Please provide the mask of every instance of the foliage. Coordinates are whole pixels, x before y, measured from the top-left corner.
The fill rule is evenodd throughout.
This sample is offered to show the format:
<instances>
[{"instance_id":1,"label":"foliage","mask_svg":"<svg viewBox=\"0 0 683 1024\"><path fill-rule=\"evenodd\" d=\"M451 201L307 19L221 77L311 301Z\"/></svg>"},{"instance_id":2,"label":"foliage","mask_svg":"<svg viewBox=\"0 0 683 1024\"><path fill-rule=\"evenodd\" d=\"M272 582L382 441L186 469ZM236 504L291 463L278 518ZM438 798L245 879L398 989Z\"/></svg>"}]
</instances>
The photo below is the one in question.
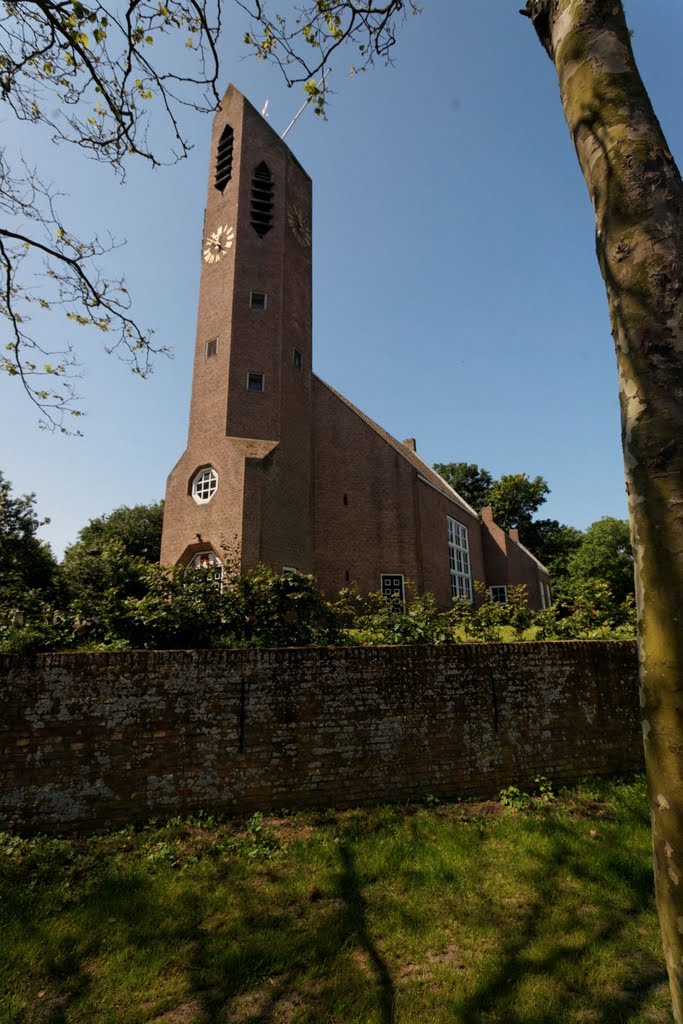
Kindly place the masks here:
<instances>
[{"instance_id":1,"label":"foliage","mask_svg":"<svg viewBox=\"0 0 683 1024\"><path fill-rule=\"evenodd\" d=\"M581 581L568 581L556 595L556 600L551 611L554 617L555 635L563 639L625 639L635 637L636 623L634 595L629 595L621 604L617 604L608 583L600 579Z\"/></svg>"},{"instance_id":2,"label":"foliage","mask_svg":"<svg viewBox=\"0 0 683 1024\"><path fill-rule=\"evenodd\" d=\"M536 789L535 793L531 794L522 790L518 786L511 785L501 790L499 797L501 804L510 811L517 811L542 807L556 799L552 783L545 776L539 776L534 779Z\"/></svg>"},{"instance_id":3,"label":"foliage","mask_svg":"<svg viewBox=\"0 0 683 1024\"><path fill-rule=\"evenodd\" d=\"M50 521L39 519L35 509L35 494L17 496L13 494L11 484L0 471L0 596L5 600L11 596L17 596L24 591L35 589L49 589L54 586L56 573L56 562L48 545L38 538L37 533L40 527Z\"/></svg>"},{"instance_id":4,"label":"foliage","mask_svg":"<svg viewBox=\"0 0 683 1024\"><path fill-rule=\"evenodd\" d=\"M319 594L311 577L302 574L282 575L261 565L243 575L226 572L222 581L213 571L185 566L161 566L127 554L123 542L112 538L96 553L72 564L68 577L69 593L61 608L46 605L35 596L33 616L18 622L16 616L0 616L0 650L18 652L60 649L144 649L266 646L301 646L314 643L332 644L341 642L337 613Z\"/></svg>"},{"instance_id":5,"label":"foliage","mask_svg":"<svg viewBox=\"0 0 683 1024\"><path fill-rule=\"evenodd\" d=\"M601 580L608 584L615 600L619 605L634 593L634 569L628 521L609 517L603 517L591 525L586 531L578 548L568 561L568 575L576 582L587 582L593 580Z\"/></svg>"},{"instance_id":6,"label":"foliage","mask_svg":"<svg viewBox=\"0 0 683 1024\"><path fill-rule=\"evenodd\" d=\"M548 483L540 476L530 477L526 474L506 474L497 479L477 464L461 463L434 464L435 470L477 511L491 505L495 522L503 529L519 528L521 541L548 569L556 591L563 590L566 583L570 588L581 581L602 579L608 584L613 595L615 607L620 606L633 591L633 563L627 522L607 517L595 522L584 534L575 528L554 520L533 518L549 493Z\"/></svg>"},{"instance_id":7,"label":"foliage","mask_svg":"<svg viewBox=\"0 0 683 1024\"><path fill-rule=\"evenodd\" d=\"M37 1021L137 1024L143 1021L256 1020L428 1022L542 1021L546 1024L570 1024L665 1021L668 996L652 897L648 811L644 779L633 782L595 782L558 793L557 799L505 814L496 802L411 805L222 820L208 813L94 836L61 839L0 834L0 1019L4 1024Z\"/></svg>"},{"instance_id":8,"label":"foliage","mask_svg":"<svg viewBox=\"0 0 683 1024\"><path fill-rule=\"evenodd\" d=\"M532 478L523 473L503 475L492 483L490 497L490 504L493 508L495 521L505 530L512 528L519 528L524 539L526 529L531 522L532 517L545 500L550 491L547 483L540 475Z\"/></svg>"},{"instance_id":9,"label":"foliage","mask_svg":"<svg viewBox=\"0 0 683 1024\"><path fill-rule=\"evenodd\" d=\"M408 587L405 613L396 613L382 593L378 593L362 596L354 589L347 589L341 591L335 608L348 631L349 638L352 642L362 644L440 644L454 641L448 613L438 611L432 594L418 595Z\"/></svg>"},{"instance_id":10,"label":"foliage","mask_svg":"<svg viewBox=\"0 0 683 1024\"><path fill-rule=\"evenodd\" d=\"M155 166L183 158L191 147L180 131L177 114L181 105L207 111L217 105L218 56L216 47L220 30L220 4L207 0L131 0L126 4L53 0L29 3L4 0L0 6L0 89L5 109L19 119L48 130L55 142L75 145L123 176L127 160L134 155ZM119 244L112 238L79 239L67 228L58 208L59 192L26 163L12 168L0 149L0 314L6 319L11 339L4 350L0 368L21 380L29 396L41 411L42 424L66 430L67 416L80 416L73 381L76 362L72 346L63 351L48 351L31 325L35 311L46 310L67 318L73 326L90 326L104 336L107 351L117 351L142 377L149 371L151 356L165 349L154 346L151 334L130 317L130 300L124 281L105 277L97 267L98 259ZM150 132L150 114L154 112L156 132Z\"/></svg>"},{"instance_id":11,"label":"foliage","mask_svg":"<svg viewBox=\"0 0 683 1024\"><path fill-rule=\"evenodd\" d=\"M119 542L127 555L149 562L158 562L160 557L161 539L163 520L163 500L148 505L122 506L105 515L93 519L79 531L77 541L66 549L63 564L64 571L77 573L77 563L90 556L98 557L102 549L111 541Z\"/></svg>"},{"instance_id":12,"label":"foliage","mask_svg":"<svg viewBox=\"0 0 683 1024\"><path fill-rule=\"evenodd\" d=\"M226 611L226 626L221 646L300 646L310 644L332 644L340 641L337 613L324 599L316 588L313 577L299 573L281 574L265 566L258 566L242 575L234 574L226 580L223 590L223 598Z\"/></svg>"},{"instance_id":13,"label":"foliage","mask_svg":"<svg viewBox=\"0 0 683 1024\"><path fill-rule=\"evenodd\" d=\"M616 607L607 583L599 581L579 586L550 609L535 611L528 607L525 585L508 587L508 603L494 602L483 585L475 581L475 603L462 599L456 600L448 611L439 611L431 594L419 595L409 588L404 614L393 612L381 592L363 597L354 589L344 589L334 607L349 642L370 645L395 644L500 643L578 639L632 639L635 635L635 616L632 600Z\"/></svg>"},{"instance_id":14,"label":"foliage","mask_svg":"<svg viewBox=\"0 0 683 1024\"><path fill-rule=\"evenodd\" d=\"M540 612L528 608L524 586L509 587L507 604L492 601L484 587L475 583L477 604L458 599L448 611L437 609L433 596L409 592L404 613L394 612L380 593L362 596L355 590L344 589L335 603L325 601L309 575L281 575L262 565L243 575L225 575L221 585L212 571L184 566L164 567L127 556L120 542L111 541L83 574L82 587L61 607L46 601L38 592L26 595L26 616L0 615L0 650L19 653L34 650L76 649L261 647L352 644L373 645L396 644L502 643L572 639L629 639L635 635L635 614L632 598L617 607L607 583L601 580L583 582L562 592L554 607Z\"/></svg>"},{"instance_id":15,"label":"foliage","mask_svg":"<svg viewBox=\"0 0 683 1024\"><path fill-rule=\"evenodd\" d=\"M356 62L351 69L351 73L363 71L377 59L389 63L398 27L406 17L406 11L416 15L421 10L417 0L387 0L378 4L373 1L359 3L355 0L313 0L288 12L281 4L273 15L264 0L238 0L239 4L251 16L251 26L245 37L245 43L259 59L274 62L283 73L288 85L301 83L317 114L324 114L328 88L323 76L331 56L340 45L352 46L356 54Z\"/></svg>"},{"instance_id":16,"label":"foliage","mask_svg":"<svg viewBox=\"0 0 683 1024\"><path fill-rule=\"evenodd\" d=\"M474 464L461 462L443 464L439 463L434 464L434 468L461 496L477 512L491 503L491 491L494 481L489 471Z\"/></svg>"},{"instance_id":17,"label":"foliage","mask_svg":"<svg viewBox=\"0 0 683 1024\"><path fill-rule=\"evenodd\" d=\"M524 585L507 587L508 600L506 604L492 600L486 587L477 581L474 585L476 604L472 604L464 599L454 602L453 610L450 614L454 627L455 635L459 640L483 642L507 642L532 638L533 634L529 632L536 620L536 614L528 607L526 589Z\"/></svg>"},{"instance_id":18,"label":"foliage","mask_svg":"<svg viewBox=\"0 0 683 1024\"><path fill-rule=\"evenodd\" d=\"M474 464L458 462L434 465L434 469L478 512L484 507L491 506L496 524L505 530L512 528L520 529L524 543L540 558L537 549L544 545L551 547L558 534L563 534L568 541L571 532L578 533L570 527L565 527L553 520L532 521L533 516L544 502L550 490L544 478L538 475L532 479L525 473L505 474L496 480L488 470Z\"/></svg>"},{"instance_id":19,"label":"foliage","mask_svg":"<svg viewBox=\"0 0 683 1024\"><path fill-rule=\"evenodd\" d=\"M568 575L570 558L580 545L583 537L582 532L574 527L549 519L536 519L524 525L523 542L547 568L554 586L558 585Z\"/></svg>"},{"instance_id":20,"label":"foliage","mask_svg":"<svg viewBox=\"0 0 683 1024\"><path fill-rule=\"evenodd\" d=\"M235 559L226 551L221 579L211 570L186 566L164 567L157 564L163 503L117 509L88 523L66 553L62 567L57 567L47 547L35 537L40 523L34 508L35 496L13 497L9 483L0 478L0 651L17 652L80 649L145 649L268 646L301 646L309 644L435 644L469 642L508 642L537 640L627 638L634 635L635 619L632 596L618 603L607 581L597 578L568 577L556 591L556 602L550 610L535 612L528 608L525 586L507 588L508 603L493 602L485 586L475 581L475 603L458 599L449 610L439 610L431 594L419 595L408 582L406 608L398 615L380 593L363 596L353 589L344 589L334 604L323 599L312 577L297 573L284 575L262 566L240 575ZM605 519L589 530L592 553L599 544L602 527L619 522Z\"/></svg>"}]
</instances>

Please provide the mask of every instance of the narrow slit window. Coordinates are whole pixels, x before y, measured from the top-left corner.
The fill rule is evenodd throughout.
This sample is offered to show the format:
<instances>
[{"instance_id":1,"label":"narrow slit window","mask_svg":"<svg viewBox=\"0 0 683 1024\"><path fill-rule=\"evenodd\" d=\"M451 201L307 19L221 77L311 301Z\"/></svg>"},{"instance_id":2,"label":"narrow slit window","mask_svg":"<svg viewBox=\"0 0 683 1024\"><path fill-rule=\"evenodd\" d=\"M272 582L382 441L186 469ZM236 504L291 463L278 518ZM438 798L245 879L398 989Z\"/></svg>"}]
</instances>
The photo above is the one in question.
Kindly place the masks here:
<instances>
[{"instance_id":1,"label":"narrow slit window","mask_svg":"<svg viewBox=\"0 0 683 1024\"><path fill-rule=\"evenodd\" d=\"M234 136L233 129L228 125L226 125L221 135L217 149L215 177L215 187L218 191L223 192L231 178L232 171L233 151L233 142Z\"/></svg>"},{"instance_id":2,"label":"narrow slit window","mask_svg":"<svg viewBox=\"0 0 683 1024\"><path fill-rule=\"evenodd\" d=\"M303 365L303 355L299 350L295 349L293 351L293 365L295 369L302 369Z\"/></svg>"},{"instance_id":3,"label":"narrow slit window","mask_svg":"<svg viewBox=\"0 0 683 1024\"><path fill-rule=\"evenodd\" d=\"M256 168L252 181L250 214L252 227L259 237L264 237L272 226L273 212L273 183L271 173L265 162L261 162Z\"/></svg>"},{"instance_id":4,"label":"narrow slit window","mask_svg":"<svg viewBox=\"0 0 683 1024\"><path fill-rule=\"evenodd\" d=\"M247 375L247 390L254 392L264 392L264 373L249 372Z\"/></svg>"},{"instance_id":5,"label":"narrow slit window","mask_svg":"<svg viewBox=\"0 0 683 1024\"><path fill-rule=\"evenodd\" d=\"M265 311L267 304L267 297L265 293L255 292L250 292L250 307L252 310Z\"/></svg>"},{"instance_id":6,"label":"narrow slit window","mask_svg":"<svg viewBox=\"0 0 683 1024\"><path fill-rule=\"evenodd\" d=\"M217 339L210 339L206 344L206 358L210 358L216 356L217 352Z\"/></svg>"}]
</instances>

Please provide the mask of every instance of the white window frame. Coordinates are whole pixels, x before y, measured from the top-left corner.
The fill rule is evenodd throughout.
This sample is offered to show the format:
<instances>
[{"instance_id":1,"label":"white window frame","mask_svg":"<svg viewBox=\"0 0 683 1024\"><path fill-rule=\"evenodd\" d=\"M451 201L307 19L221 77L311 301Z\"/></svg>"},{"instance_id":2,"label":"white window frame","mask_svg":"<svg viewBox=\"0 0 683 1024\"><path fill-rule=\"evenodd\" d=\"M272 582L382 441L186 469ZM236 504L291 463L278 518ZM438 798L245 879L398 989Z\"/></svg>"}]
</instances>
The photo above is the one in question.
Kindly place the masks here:
<instances>
[{"instance_id":1,"label":"white window frame","mask_svg":"<svg viewBox=\"0 0 683 1024\"><path fill-rule=\"evenodd\" d=\"M223 564L212 549L206 549L195 553L189 563L189 568L201 569L209 574L219 589L222 589L223 575ZM208 555L209 565L202 565L199 560Z\"/></svg>"},{"instance_id":2,"label":"white window frame","mask_svg":"<svg viewBox=\"0 0 683 1024\"><path fill-rule=\"evenodd\" d=\"M508 604L508 590L507 585L493 585L489 587L490 598L492 602L504 604ZM494 591L503 591L503 600L497 597L494 597Z\"/></svg>"},{"instance_id":3,"label":"white window frame","mask_svg":"<svg viewBox=\"0 0 683 1024\"><path fill-rule=\"evenodd\" d=\"M468 529L460 522L448 516L447 521L447 529L451 594L453 599L464 598L471 603L473 599Z\"/></svg>"},{"instance_id":4,"label":"white window frame","mask_svg":"<svg viewBox=\"0 0 683 1024\"><path fill-rule=\"evenodd\" d=\"M539 584L541 600L541 606L543 610L550 608L552 605L552 598L550 585L539 579Z\"/></svg>"},{"instance_id":5,"label":"white window frame","mask_svg":"<svg viewBox=\"0 0 683 1024\"><path fill-rule=\"evenodd\" d=\"M222 568L222 563L218 557L212 549L207 549L196 552L189 564L191 568L208 568L206 569ZM208 556L209 565L201 565L201 559Z\"/></svg>"},{"instance_id":6,"label":"white window frame","mask_svg":"<svg viewBox=\"0 0 683 1024\"><path fill-rule=\"evenodd\" d=\"M291 576L299 574L299 570L293 567L289 566L283 566L281 574L284 576Z\"/></svg>"},{"instance_id":7,"label":"white window frame","mask_svg":"<svg viewBox=\"0 0 683 1024\"><path fill-rule=\"evenodd\" d=\"M196 504L206 504L213 498L218 488L219 478L215 469L210 465L199 470L193 477L191 487L191 495Z\"/></svg>"}]
</instances>

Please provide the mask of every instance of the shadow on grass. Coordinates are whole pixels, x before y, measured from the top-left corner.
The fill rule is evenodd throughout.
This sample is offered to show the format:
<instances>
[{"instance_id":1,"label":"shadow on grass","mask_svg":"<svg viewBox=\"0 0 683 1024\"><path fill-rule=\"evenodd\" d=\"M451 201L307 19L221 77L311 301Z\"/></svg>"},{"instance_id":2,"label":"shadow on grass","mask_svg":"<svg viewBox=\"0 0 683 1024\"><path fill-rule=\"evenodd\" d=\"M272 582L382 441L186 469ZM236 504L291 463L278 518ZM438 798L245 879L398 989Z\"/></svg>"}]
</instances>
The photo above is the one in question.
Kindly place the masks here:
<instances>
[{"instance_id":1,"label":"shadow on grass","mask_svg":"<svg viewBox=\"0 0 683 1024\"><path fill-rule=\"evenodd\" d=\"M617 846L606 851L598 842L592 847L600 852L600 863L592 869L590 856L578 847L573 827L554 821L551 848L537 856L533 866L519 870L519 878L533 894L511 928L500 909L492 909L492 923L501 940L479 982L451 1001L453 1019L464 1023L503 1020L512 1024L561 1024L572 1019L603 1024L629 1021L670 1020L669 1016L639 1016L657 990L667 983L667 975L663 960L641 955L632 933L632 924L654 910L652 870L647 858L640 864ZM587 983L591 970L602 956L609 960L611 950L612 960L603 984ZM523 991L537 985L538 1008L534 1011ZM544 839L542 819L528 822ZM561 979L561 992L554 991L547 979ZM566 886L577 893L575 901L567 901ZM486 856L479 866L486 873Z\"/></svg>"},{"instance_id":2,"label":"shadow on grass","mask_svg":"<svg viewBox=\"0 0 683 1024\"><path fill-rule=\"evenodd\" d=\"M468 823L415 811L385 830L346 832L335 825L319 828L294 851L284 850L270 861L219 852L197 862L148 870L144 860L104 870L95 857L79 885L51 890L48 869L32 877L30 869L2 874L2 913L13 924L0 951L6 958L16 940L26 988L46 990L44 1000L0 1018L18 1024L62 1024L76 1020L194 1024L314 1024L329 1019L344 1024L401 1024L401 1020L461 1024L501 1021L517 1024L608 1024L667 1020L666 997L654 992L666 979L657 955L647 824L636 807L627 807L620 820L600 826L601 838L589 839L590 822L553 814Z\"/></svg>"},{"instance_id":3,"label":"shadow on grass","mask_svg":"<svg viewBox=\"0 0 683 1024\"><path fill-rule=\"evenodd\" d=\"M367 909L353 850L347 844L336 847L340 869L334 874L333 887L324 897L314 886L310 892L307 907L295 906L276 911L247 891L240 892L241 920L246 929L240 940L234 931L221 939L214 935L199 936L192 971L195 983L195 994L200 1000L206 1022L240 1021L244 1024L265 1024L293 1019L316 1021L327 1019L330 1002L350 1002L357 1006L365 1019L384 1024L394 1024L395 989L389 968L371 935L367 920ZM340 991L333 992L326 973L343 956L345 977Z\"/></svg>"}]
</instances>

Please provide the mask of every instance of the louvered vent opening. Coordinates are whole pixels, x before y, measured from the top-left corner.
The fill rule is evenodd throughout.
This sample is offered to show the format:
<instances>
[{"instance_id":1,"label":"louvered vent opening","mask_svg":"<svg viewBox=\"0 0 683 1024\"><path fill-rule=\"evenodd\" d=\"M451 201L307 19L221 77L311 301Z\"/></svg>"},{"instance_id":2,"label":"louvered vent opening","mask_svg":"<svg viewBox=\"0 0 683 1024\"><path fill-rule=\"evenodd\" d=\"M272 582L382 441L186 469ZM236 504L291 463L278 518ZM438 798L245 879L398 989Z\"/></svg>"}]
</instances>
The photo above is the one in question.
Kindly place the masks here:
<instances>
[{"instance_id":1,"label":"louvered vent opening","mask_svg":"<svg viewBox=\"0 0 683 1024\"><path fill-rule=\"evenodd\" d=\"M234 136L233 129L227 124L221 135L217 149L215 184L216 189L222 192L230 180L232 171L233 149L233 138Z\"/></svg>"},{"instance_id":2,"label":"louvered vent opening","mask_svg":"<svg viewBox=\"0 0 683 1024\"><path fill-rule=\"evenodd\" d=\"M251 224L256 233L261 237L265 236L272 226L273 192L273 184L270 171L266 164L262 161L255 170L252 183L251 202Z\"/></svg>"}]
</instances>

